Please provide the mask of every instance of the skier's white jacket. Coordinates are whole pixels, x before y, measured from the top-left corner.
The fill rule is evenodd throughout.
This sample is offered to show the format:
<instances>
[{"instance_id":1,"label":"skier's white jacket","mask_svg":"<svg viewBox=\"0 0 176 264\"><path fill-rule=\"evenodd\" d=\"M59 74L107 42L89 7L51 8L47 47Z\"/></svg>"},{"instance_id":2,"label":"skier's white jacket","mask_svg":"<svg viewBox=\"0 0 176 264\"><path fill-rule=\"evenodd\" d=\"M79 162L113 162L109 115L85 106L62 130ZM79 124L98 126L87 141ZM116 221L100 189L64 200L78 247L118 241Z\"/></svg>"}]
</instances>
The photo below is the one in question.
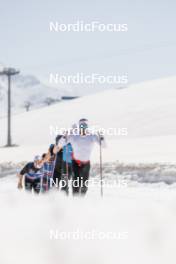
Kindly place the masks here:
<instances>
[{"instance_id":1,"label":"skier's white jacket","mask_svg":"<svg viewBox=\"0 0 176 264\"><path fill-rule=\"evenodd\" d=\"M98 135L94 134L90 134L86 135L68 135L65 139L64 137L60 139L59 143L58 141L58 146L61 148L67 144L69 143L71 144L73 149L74 159L77 160L84 162L89 161L93 149L94 143L96 143L100 144L100 138ZM102 146L105 147L106 145L104 138L102 141Z\"/></svg>"}]
</instances>

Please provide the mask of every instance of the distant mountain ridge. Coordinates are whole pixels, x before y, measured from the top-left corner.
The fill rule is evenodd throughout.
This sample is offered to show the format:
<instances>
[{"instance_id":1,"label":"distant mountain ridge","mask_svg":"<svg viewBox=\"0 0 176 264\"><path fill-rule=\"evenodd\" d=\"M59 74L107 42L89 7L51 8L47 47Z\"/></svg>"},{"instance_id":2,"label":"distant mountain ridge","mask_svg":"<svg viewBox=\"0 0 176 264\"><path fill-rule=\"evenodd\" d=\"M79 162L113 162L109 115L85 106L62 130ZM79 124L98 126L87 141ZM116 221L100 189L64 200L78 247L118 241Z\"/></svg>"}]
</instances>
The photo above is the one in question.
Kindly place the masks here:
<instances>
[{"instance_id":1,"label":"distant mountain ridge","mask_svg":"<svg viewBox=\"0 0 176 264\"><path fill-rule=\"evenodd\" d=\"M30 104L32 108L37 108L42 106L43 105L47 104L48 101L54 102L54 100L58 101L60 100L62 95L60 91L56 88L50 87L40 82L40 80L36 77L32 75L23 75L21 74L16 76L12 77L12 111L14 112L18 112L23 109L25 108L25 104L28 103ZM7 80L6 76L0 76L0 102L2 107L1 112L3 115L6 111L7 99Z\"/></svg>"}]
</instances>

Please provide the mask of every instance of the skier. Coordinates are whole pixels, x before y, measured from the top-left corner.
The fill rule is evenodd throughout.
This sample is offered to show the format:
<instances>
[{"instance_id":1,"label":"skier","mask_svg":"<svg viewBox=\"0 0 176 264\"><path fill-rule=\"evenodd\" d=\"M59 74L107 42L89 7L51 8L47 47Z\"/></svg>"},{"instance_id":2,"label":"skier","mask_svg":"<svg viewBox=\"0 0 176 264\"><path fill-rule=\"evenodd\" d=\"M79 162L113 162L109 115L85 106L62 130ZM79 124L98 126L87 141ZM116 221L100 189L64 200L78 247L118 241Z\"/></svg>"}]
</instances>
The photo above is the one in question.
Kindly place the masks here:
<instances>
[{"instance_id":1,"label":"skier","mask_svg":"<svg viewBox=\"0 0 176 264\"><path fill-rule=\"evenodd\" d=\"M63 153L62 170L62 174L61 178L62 182L61 182L63 186L62 186L61 190L67 191L66 192L68 195L69 191L69 180L71 179L72 173L72 157L73 153L71 144L69 143L63 147Z\"/></svg>"},{"instance_id":2,"label":"skier","mask_svg":"<svg viewBox=\"0 0 176 264\"><path fill-rule=\"evenodd\" d=\"M63 147L63 157L62 172L63 175L67 175L67 176L69 180L71 179L72 171L72 164L73 152L72 145L69 143Z\"/></svg>"},{"instance_id":3,"label":"skier","mask_svg":"<svg viewBox=\"0 0 176 264\"><path fill-rule=\"evenodd\" d=\"M88 120L84 118L79 120L79 133L75 134L73 133L69 135L66 135L61 138L58 143L58 151L63 148L66 144L70 143L72 145L73 151L73 173L72 186L73 194L86 194L88 188L88 184L90 168L90 156L95 142L96 143L100 144L100 139L103 143L102 146L105 146L104 137L97 134L93 134L89 132L88 127Z\"/></svg>"},{"instance_id":4,"label":"skier","mask_svg":"<svg viewBox=\"0 0 176 264\"><path fill-rule=\"evenodd\" d=\"M55 165L55 156L54 151L55 145L53 144L51 144L48 150L48 152L47 154L43 154L43 172L41 187L42 192L46 192L47 191L52 187L52 183L51 179L53 178L54 169Z\"/></svg>"},{"instance_id":5,"label":"skier","mask_svg":"<svg viewBox=\"0 0 176 264\"><path fill-rule=\"evenodd\" d=\"M36 193L39 193L41 185L40 186L41 180L42 175L43 177L43 173L42 169L43 165L42 157L41 157L38 155L34 157L34 161L32 162L27 163L25 166L18 175L19 179L18 184L18 188L21 189L23 188L23 178L24 176L24 180L25 190L29 191L33 191L32 190Z\"/></svg>"},{"instance_id":6,"label":"skier","mask_svg":"<svg viewBox=\"0 0 176 264\"><path fill-rule=\"evenodd\" d=\"M62 190L66 191L67 195L68 193L68 181L71 176L72 168L72 149L70 144L69 144L62 149L61 148L58 152L57 149L57 145L59 141L63 136L64 135L58 135L56 138L56 145L54 145L53 152L55 155L55 162L53 178L54 185Z\"/></svg>"},{"instance_id":7,"label":"skier","mask_svg":"<svg viewBox=\"0 0 176 264\"><path fill-rule=\"evenodd\" d=\"M63 151L61 148L60 151L55 151L55 148L54 149L54 150L53 150L56 156L55 159L55 164L53 177L53 181L55 185L55 186L59 187L59 184L61 180L62 174L62 169L63 155ZM59 141L62 137L64 135L58 135L56 138L56 144L55 146L57 145Z\"/></svg>"}]
</instances>

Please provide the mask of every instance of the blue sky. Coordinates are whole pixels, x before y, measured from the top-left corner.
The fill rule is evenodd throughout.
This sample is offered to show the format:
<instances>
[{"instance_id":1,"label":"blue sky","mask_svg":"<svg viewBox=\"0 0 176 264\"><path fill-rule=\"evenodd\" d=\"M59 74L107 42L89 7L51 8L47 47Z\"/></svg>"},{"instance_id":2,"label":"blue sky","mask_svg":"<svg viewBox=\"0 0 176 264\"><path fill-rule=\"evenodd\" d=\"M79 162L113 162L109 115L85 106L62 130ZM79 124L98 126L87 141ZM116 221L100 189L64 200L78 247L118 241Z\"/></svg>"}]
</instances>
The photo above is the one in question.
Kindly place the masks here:
<instances>
[{"instance_id":1,"label":"blue sky","mask_svg":"<svg viewBox=\"0 0 176 264\"><path fill-rule=\"evenodd\" d=\"M128 73L130 83L135 82L174 75L176 74L176 36L175 32L176 18L175 14L176 4L174 0L163 1L155 0L113 0L103 1L91 0L87 1L79 0L74 1L46 0L32 0L28 1L22 0L8 0L4 1L0 0L0 61L7 65L20 68L22 73L34 74L44 81L47 80L50 72L68 73L81 72L89 73L93 72L106 74L117 73ZM127 23L129 29L127 33L111 33L107 32L103 33L99 32L89 33L54 33L49 31L49 21L57 21L61 23L74 23L78 20L82 20L87 23L95 20L105 23Z\"/></svg>"}]
</instances>

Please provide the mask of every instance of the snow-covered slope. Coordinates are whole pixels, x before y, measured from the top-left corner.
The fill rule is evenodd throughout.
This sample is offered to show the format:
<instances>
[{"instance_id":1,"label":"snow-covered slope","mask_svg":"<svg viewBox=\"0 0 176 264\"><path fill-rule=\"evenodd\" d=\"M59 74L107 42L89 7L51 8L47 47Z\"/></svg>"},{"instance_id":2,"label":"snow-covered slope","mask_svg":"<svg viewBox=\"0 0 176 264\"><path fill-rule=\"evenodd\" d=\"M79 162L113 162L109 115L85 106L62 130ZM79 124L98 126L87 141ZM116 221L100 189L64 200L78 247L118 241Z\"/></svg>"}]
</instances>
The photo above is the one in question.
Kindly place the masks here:
<instances>
[{"instance_id":1,"label":"snow-covered slope","mask_svg":"<svg viewBox=\"0 0 176 264\"><path fill-rule=\"evenodd\" d=\"M104 91L104 92L80 98L70 102L61 103L45 108L14 116L13 121L13 141L23 147L28 146L28 150L34 146L43 146L42 152L45 146L54 140L54 136L51 132L50 127L57 128L69 126L80 118L85 117L89 118L92 124L101 126L105 128L113 127L118 128L127 128L128 132L128 136L118 137L115 138L109 137L109 152L105 153L105 158L112 159L126 158L132 160L137 160L142 157L142 162L153 157L153 160L161 161L170 161L170 157L174 158L176 153L173 144L175 139L176 129L175 117L176 115L176 91L175 87L176 81L176 76L170 78L162 79L130 86L128 89ZM3 133L3 142L5 145L5 139L6 131L4 128ZM20 153L23 153L22 148Z\"/></svg>"},{"instance_id":2,"label":"snow-covered slope","mask_svg":"<svg viewBox=\"0 0 176 264\"><path fill-rule=\"evenodd\" d=\"M102 264L113 263L136 264L146 264L150 263L161 264L175 264L175 252L176 232L174 227L176 218L175 203L175 187L153 186L130 186L126 188L109 188L104 190L104 198L100 199L100 191L98 187L90 188L87 196L83 199L68 197L64 197L60 192L56 191L50 192L49 195L42 195L37 197L20 192L16 189L16 178L10 176L0 180L0 203L1 209L0 228L1 238L0 243L1 249L0 262L4 264L9 263L20 264L25 262L27 264L35 263L42 264L59 263L66 264L88 264L93 263Z\"/></svg>"},{"instance_id":3,"label":"snow-covered slope","mask_svg":"<svg viewBox=\"0 0 176 264\"><path fill-rule=\"evenodd\" d=\"M101 84L96 84L95 86L86 84L85 85L77 84L71 84L65 85L60 83L54 84L51 82L46 82L47 84L42 83L36 76L32 75L25 75L20 73L19 75L13 76L12 81L12 110L14 114L20 112L24 112L26 104L30 104L30 108L34 109L43 107L47 103L46 100L50 100L54 103L59 101L62 96L66 96L79 97L95 93L104 90L108 90L113 87L120 89L126 87L122 85L105 85L103 88ZM0 100L1 106L0 117L5 116L7 111L6 107L7 103L7 77L2 75L0 78ZM0 69L2 72L3 68L0 64Z\"/></svg>"}]
</instances>

